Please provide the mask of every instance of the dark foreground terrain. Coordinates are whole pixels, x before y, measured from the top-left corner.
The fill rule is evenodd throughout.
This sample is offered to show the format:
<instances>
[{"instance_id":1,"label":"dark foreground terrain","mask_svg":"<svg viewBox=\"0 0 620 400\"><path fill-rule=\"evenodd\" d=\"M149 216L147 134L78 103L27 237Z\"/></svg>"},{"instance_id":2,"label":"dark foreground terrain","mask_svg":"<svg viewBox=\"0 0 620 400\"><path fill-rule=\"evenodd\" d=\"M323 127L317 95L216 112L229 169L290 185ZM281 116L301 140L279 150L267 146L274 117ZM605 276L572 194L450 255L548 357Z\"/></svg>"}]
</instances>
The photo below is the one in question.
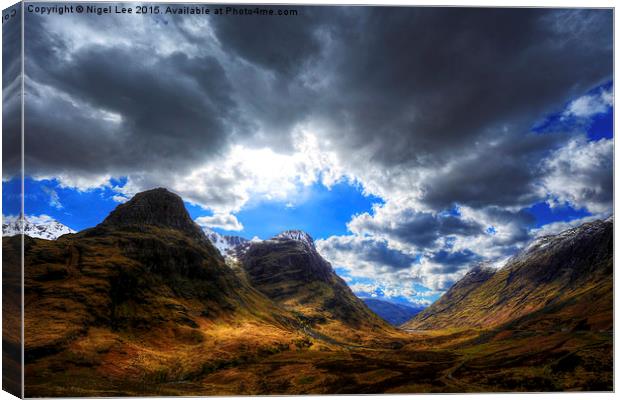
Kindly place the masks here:
<instances>
[{"instance_id":1,"label":"dark foreground terrain","mask_svg":"<svg viewBox=\"0 0 620 400\"><path fill-rule=\"evenodd\" d=\"M186 352L176 355L171 352L157 354L167 360L167 366L152 372L137 353L136 368L129 372L114 359L115 349L100 348L93 350L85 349L50 358L52 370L43 373L44 364L29 365L26 379L28 396L103 396L152 395L299 394L394 393L530 391L608 391L612 389L612 360L611 333L574 332L519 332L493 334L482 342L479 332L432 332L399 338L398 349L383 347L340 348L311 339L308 348L295 348L293 341L287 346L263 347L254 354L241 350L231 358L215 358L204 355L194 355L208 363L209 368L185 366L193 357ZM157 357L148 351L145 357Z\"/></svg>"},{"instance_id":2,"label":"dark foreground terrain","mask_svg":"<svg viewBox=\"0 0 620 400\"><path fill-rule=\"evenodd\" d=\"M612 294L612 220L599 221L538 243L500 270L474 269L434 305L397 329L379 318L352 292L314 248L311 238L300 234L284 234L247 247L234 259L225 260L188 216L181 199L162 188L136 195L131 201L120 206L97 227L51 240L25 238L25 364L26 397L77 396L394 393L522 391L612 391ZM4 260L18 260L20 236L3 240ZM3 346L11 349L17 339L5 334Z\"/></svg>"}]
</instances>

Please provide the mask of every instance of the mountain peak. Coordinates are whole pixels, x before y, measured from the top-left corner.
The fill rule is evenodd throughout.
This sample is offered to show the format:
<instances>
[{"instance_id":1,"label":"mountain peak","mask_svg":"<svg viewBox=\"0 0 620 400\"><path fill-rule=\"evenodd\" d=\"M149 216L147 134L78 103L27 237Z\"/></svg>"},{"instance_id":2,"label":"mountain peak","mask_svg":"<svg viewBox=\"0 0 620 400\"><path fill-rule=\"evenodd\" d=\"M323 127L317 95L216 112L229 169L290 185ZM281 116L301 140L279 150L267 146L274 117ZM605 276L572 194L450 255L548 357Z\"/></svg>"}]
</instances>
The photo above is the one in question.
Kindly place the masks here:
<instances>
[{"instance_id":1,"label":"mountain peak","mask_svg":"<svg viewBox=\"0 0 620 400\"><path fill-rule=\"evenodd\" d=\"M3 216L2 231L2 236L12 236L22 234L35 238L54 240L65 234L75 233L74 230L46 215L34 216L24 216L23 220L18 216Z\"/></svg>"},{"instance_id":2,"label":"mountain peak","mask_svg":"<svg viewBox=\"0 0 620 400\"><path fill-rule=\"evenodd\" d=\"M274 240L294 240L299 241L310 246L314 248L314 242L311 236L307 233L303 231L299 230L286 230L277 235L272 238Z\"/></svg>"},{"instance_id":3,"label":"mountain peak","mask_svg":"<svg viewBox=\"0 0 620 400\"><path fill-rule=\"evenodd\" d=\"M164 188L157 188L136 194L132 199L127 202L116 207L103 222L102 225L107 226L140 226L151 225L172 228L180 230L195 236L204 236L201 230L190 217L184 205L182 198Z\"/></svg>"},{"instance_id":4,"label":"mountain peak","mask_svg":"<svg viewBox=\"0 0 620 400\"><path fill-rule=\"evenodd\" d=\"M593 221L584 223L578 226L568 229L556 234L541 236L532 241L524 250L522 253L514 257L514 260L522 259L536 253L547 252L553 249L566 248L577 248L584 244L590 242L591 238L599 235L604 231L608 229L613 229L613 215L603 220L598 219Z\"/></svg>"}]
</instances>

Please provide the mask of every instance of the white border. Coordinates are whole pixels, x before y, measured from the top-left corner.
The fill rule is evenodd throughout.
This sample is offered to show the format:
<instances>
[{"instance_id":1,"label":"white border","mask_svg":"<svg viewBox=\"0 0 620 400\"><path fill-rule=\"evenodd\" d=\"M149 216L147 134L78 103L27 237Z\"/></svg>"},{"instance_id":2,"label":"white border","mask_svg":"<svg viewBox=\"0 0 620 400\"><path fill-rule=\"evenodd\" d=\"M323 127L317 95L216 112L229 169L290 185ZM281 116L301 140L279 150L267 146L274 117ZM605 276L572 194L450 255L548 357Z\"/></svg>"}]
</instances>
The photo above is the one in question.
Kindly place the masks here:
<instances>
[{"instance_id":1,"label":"white border","mask_svg":"<svg viewBox=\"0 0 620 400\"><path fill-rule=\"evenodd\" d=\"M502 1L482 0L469 1L465 0L436 1L396 0L381 1L361 0L332 0L296 1L272 0L265 1L251 0L236 1L223 0L204 2L214 4L267 4L348 5L389 5L412 6L458 6L481 7L547 7L570 8L610 8L615 7L615 1L605 0L591 0L587 1L569 0L532 0L526 1L506 0ZM396 398L421 399L529 399L540 397L551 399L558 397L562 400L580 400L586 397L591 400L616 398L614 393L581 393L505 394L489 393L472 395L464 394L451 394L447 395L437 394L387 395L363 396L383 400L387 400ZM325 400L329 399L348 400L358 399L362 396L279 396L277 397L293 398L297 397L310 400ZM615 166L618 165L618 154L614 152L614 214L616 213L615 190L620 182L620 178L616 172ZM618 366L618 347L614 345L614 388L617 388ZM3 10L18 1L0 0L0 5ZM11 395L0 390L0 400L16 399ZM614 249L618 248L618 231L614 223ZM619 302L614 289L614 318L617 313ZM614 273L614 288L620 287L619 273ZM614 132L618 132L618 122L614 108ZM614 51L614 78L617 64L617 53ZM238 396L235 399L255 399L258 397ZM170 3L183 3L188 1L178 0L166 0ZM168 398L146 397L136 399L170 399ZM614 44L618 38L618 32L614 29ZM80 3L79 1L59 1L59 3L71 2ZM616 272L616 260L614 256L614 272ZM223 397L205 397L209 399L225 398ZM0 166L2 144L0 140ZM94 0L102 2L112 2L105 0ZM0 133L2 128L1 117L0 119ZM614 332L614 343L616 343L616 336ZM614 81L614 97L616 87Z\"/></svg>"}]
</instances>

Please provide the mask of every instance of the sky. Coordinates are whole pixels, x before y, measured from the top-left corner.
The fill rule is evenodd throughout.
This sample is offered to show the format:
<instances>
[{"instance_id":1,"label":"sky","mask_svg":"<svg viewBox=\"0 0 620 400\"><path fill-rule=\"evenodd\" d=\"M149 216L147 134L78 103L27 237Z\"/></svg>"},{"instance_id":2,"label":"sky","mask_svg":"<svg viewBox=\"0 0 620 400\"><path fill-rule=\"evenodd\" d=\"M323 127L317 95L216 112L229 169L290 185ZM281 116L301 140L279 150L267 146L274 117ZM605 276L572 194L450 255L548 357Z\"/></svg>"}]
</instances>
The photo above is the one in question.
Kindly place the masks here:
<instances>
[{"instance_id":1,"label":"sky","mask_svg":"<svg viewBox=\"0 0 620 400\"><path fill-rule=\"evenodd\" d=\"M613 68L612 11L601 9L297 7L298 15L293 17L153 15L25 14L26 215L47 215L78 231L98 224L115 207L140 191L163 186L182 196L191 215L200 225L228 234L266 239L285 229L305 229L315 240L317 248L358 295L428 306L478 262L499 265L535 238L613 213ZM4 117L6 132L18 132L16 85L20 70L10 56L19 46L5 46ZM18 146L14 135L3 134L3 215L14 215L19 168L9 152ZM6 23L3 35L15 34Z\"/></svg>"}]
</instances>

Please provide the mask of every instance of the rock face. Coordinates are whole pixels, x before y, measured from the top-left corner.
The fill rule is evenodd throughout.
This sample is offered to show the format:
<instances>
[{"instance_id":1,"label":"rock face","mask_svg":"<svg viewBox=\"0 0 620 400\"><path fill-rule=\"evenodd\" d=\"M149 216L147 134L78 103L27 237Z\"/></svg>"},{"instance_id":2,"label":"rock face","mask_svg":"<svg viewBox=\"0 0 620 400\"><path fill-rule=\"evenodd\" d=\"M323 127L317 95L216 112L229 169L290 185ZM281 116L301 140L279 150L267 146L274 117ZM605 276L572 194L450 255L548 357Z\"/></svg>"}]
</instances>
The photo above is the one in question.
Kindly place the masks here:
<instances>
[{"instance_id":1,"label":"rock face","mask_svg":"<svg viewBox=\"0 0 620 400\"><path fill-rule=\"evenodd\" d=\"M588 326L598 329L610 329L612 323L613 219L594 221L566 231L558 235L543 237L534 242L520 254L508 261L504 267L497 270L481 267L475 268L431 306L403 326L410 329L485 328L501 325L520 318L530 318L530 322L544 314L546 322L540 317L536 324L552 323L560 321L566 329Z\"/></svg>"},{"instance_id":2,"label":"rock face","mask_svg":"<svg viewBox=\"0 0 620 400\"><path fill-rule=\"evenodd\" d=\"M332 277L333 271L330 264L322 258L314 248L314 246L310 246L311 241L292 239L279 235L269 240L252 245L248 250L243 260L244 266L255 284L264 286L269 285L278 286L282 283L298 282L301 284L315 281L328 282ZM276 297L276 293L271 294Z\"/></svg>"},{"instance_id":3,"label":"rock face","mask_svg":"<svg viewBox=\"0 0 620 400\"><path fill-rule=\"evenodd\" d=\"M141 228L147 226L153 226L177 229L195 237L205 237L199 226L191 219L183 203L181 197L163 188L158 188L136 194L131 200L119 206L99 225L109 227L128 227Z\"/></svg>"},{"instance_id":4,"label":"rock face","mask_svg":"<svg viewBox=\"0 0 620 400\"><path fill-rule=\"evenodd\" d=\"M313 240L308 234L297 231L287 231L268 240L252 244L240 259L243 267L252 285L274 301L293 311L312 324L322 324L335 321L351 327L386 328L386 324L371 311L360 299L356 297L347 285L333 270L331 266L315 249Z\"/></svg>"}]
</instances>

